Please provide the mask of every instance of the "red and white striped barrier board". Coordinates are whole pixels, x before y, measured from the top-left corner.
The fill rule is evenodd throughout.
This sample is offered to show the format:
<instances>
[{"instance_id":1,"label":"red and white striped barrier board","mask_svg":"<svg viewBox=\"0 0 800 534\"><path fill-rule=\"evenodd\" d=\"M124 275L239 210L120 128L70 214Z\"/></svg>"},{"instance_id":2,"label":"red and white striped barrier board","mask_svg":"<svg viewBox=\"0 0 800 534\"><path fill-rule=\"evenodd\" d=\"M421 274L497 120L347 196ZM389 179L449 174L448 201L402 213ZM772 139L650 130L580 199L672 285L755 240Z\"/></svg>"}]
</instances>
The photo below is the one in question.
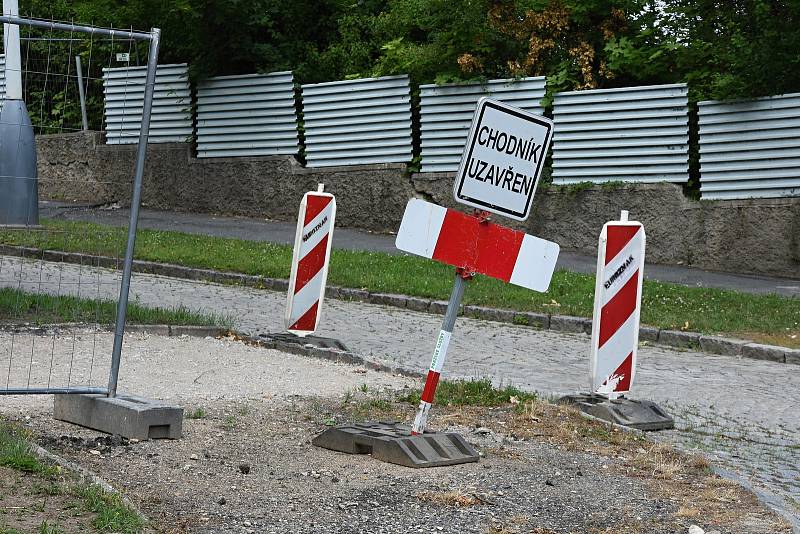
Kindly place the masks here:
<instances>
[{"instance_id":1,"label":"red and white striped barrier board","mask_svg":"<svg viewBox=\"0 0 800 534\"><path fill-rule=\"evenodd\" d=\"M623 210L620 221L606 222L601 232L599 242L593 323L590 371L591 377L591 391L614 398L630 390L635 374L638 342L645 247L645 232L642 223L627 220L628 213Z\"/></svg>"},{"instance_id":2,"label":"red and white striped barrier board","mask_svg":"<svg viewBox=\"0 0 800 534\"><path fill-rule=\"evenodd\" d=\"M319 324L321 310L326 284L336 210L336 202L333 195L324 192L321 183L318 191L306 193L301 202L295 241L285 317L286 328L292 333L303 336L313 333Z\"/></svg>"},{"instance_id":3,"label":"red and white striped barrier board","mask_svg":"<svg viewBox=\"0 0 800 534\"><path fill-rule=\"evenodd\" d=\"M462 268L469 273L478 273L541 292L548 290L559 252L559 245L506 227L485 221L479 217L439 206L420 199L411 199L407 205L396 240L396 247L401 250Z\"/></svg>"}]
</instances>

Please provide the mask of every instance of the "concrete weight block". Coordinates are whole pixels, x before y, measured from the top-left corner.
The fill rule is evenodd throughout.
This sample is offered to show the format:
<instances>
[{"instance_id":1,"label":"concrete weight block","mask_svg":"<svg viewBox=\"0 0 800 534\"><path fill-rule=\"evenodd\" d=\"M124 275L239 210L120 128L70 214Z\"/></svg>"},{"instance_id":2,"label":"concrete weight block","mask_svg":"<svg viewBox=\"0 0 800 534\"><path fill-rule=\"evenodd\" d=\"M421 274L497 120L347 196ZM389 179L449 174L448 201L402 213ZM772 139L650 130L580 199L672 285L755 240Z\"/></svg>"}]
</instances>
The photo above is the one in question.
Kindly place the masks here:
<instances>
[{"instance_id":1,"label":"concrete weight block","mask_svg":"<svg viewBox=\"0 0 800 534\"><path fill-rule=\"evenodd\" d=\"M133 395L120 394L115 397L109 397L99 394L62 394L54 396L54 418L110 434L116 434L129 439L147 440L152 439L180 439L182 431L183 408Z\"/></svg>"}]
</instances>

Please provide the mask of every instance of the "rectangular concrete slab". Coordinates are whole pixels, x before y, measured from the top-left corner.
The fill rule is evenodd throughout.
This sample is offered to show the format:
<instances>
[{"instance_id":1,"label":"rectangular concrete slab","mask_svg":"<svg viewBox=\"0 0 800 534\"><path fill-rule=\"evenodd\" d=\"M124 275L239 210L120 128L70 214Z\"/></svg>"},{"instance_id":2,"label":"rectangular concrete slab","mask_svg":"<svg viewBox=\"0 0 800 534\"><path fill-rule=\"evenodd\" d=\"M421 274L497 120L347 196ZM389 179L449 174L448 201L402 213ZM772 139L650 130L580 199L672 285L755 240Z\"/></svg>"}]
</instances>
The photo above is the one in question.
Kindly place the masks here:
<instances>
[{"instance_id":1,"label":"rectangular concrete slab","mask_svg":"<svg viewBox=\"0 0 800 534\"><path fill-rule=\"evenodd\" d=\"M131 439L145 440L154 439L180 439L182 431L183 408L166 404L162 402L131 395L121 394L114 397L98 394L63 394L54 396L54 418L110 434L115 434Z\"/></svg>"},{"instance_id":2,"label":"rectangular concrete slab","mask_svg":"<svg viewBox=\"0 0 800 534\"><path fill-rule=\"evenodd\" d=\"M477 452L461 435L454 433L427 433L411 436L410 427L394 422L379 422L337 426L326 430L312 440L312 445L350 454L370 454L376 459L390 463L416 468L453 465L478 461L479 457Z\"/></svg>"}]
</instances>

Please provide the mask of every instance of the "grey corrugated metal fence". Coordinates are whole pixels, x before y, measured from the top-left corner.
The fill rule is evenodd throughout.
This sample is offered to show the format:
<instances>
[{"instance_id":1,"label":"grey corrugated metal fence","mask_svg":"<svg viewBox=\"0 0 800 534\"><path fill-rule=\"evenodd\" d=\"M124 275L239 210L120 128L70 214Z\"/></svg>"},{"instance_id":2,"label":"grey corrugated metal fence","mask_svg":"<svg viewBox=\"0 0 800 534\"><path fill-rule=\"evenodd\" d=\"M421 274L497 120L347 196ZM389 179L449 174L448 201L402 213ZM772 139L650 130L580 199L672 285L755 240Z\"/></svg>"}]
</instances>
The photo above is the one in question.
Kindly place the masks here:
<instances>
[{"instance_id":1,"label":"grey corrugated metal fence","mask_svg":"<svg viewBox=\"0 0 800 534\"><path fill-rule=\"evenodd\" d=\"M197 145L198 157L219 157L277 155L281 154L292 155L298 153L299 144L294 96L294 80L291 71L266 74L216 77L204 81L199 85L197 95Z\"/></svg>"},{"instance_id":2,"label":"grey corrugated metal fence","mask_svg":"<svg viewBox=\"0 0 800 534\"><path fill-rule=\"evenodd\" d=\"M182 142L188 141L193 132L191 110L191 95L186 64L158 65L149 137L149 143ZM142 115L146 67L103 68L103 78L105 98L105 115L107 144L130 144L137 143Z\"/></svg>"},{"instance_id":3,"label":"grey corrugated metal fence","mask_svg":"<svg viewBox=\"0 0 800 534\"><path fill-rule=\"evenodd\" d=\"M701 182L701 197L707 199L724 199L793 196L800 196L800 93L796 93L736 102L705 101L699 103L699 117Z\"/></svg>"},{"instance_id":4,"label":"grey corrugated metal fence","mask_svg":"<svg viewBox=\"0 0 800 534\"><path fill-rule=\"evenodd\" d=\"M302 85L306 157L308 166L313 167L398 162L410 162L412 155L410 88L408 75Z\"/></svg>"},{"instance_id":5,"label":"grey corrugated metal fence","mask_svg":"<svg viewBox=\"0 0 800 534\"><path fill-rule=\"evenodd\" d=\"M567 92L556 94L554 104L553 183L565 184L589 181L597 183L611 181L657 182L664 181L682 183L688 181L688 90L685 84Z\"/></svg>"},{"instance_id":6,"label":"grey corrugated metal fence","mask_svg":"<svg viewBox=\"0 0 800 534\"><path fill-rule=\"evenodd\" d=\"M531 77L533 78L491 80L483 84L421 85L421 142L422 172L456 171L459 164L477 102L482 96L490 96L511 105L539 114L543 112L540 102L545 92L545 77Z\"/></svg>"}]
</instances>

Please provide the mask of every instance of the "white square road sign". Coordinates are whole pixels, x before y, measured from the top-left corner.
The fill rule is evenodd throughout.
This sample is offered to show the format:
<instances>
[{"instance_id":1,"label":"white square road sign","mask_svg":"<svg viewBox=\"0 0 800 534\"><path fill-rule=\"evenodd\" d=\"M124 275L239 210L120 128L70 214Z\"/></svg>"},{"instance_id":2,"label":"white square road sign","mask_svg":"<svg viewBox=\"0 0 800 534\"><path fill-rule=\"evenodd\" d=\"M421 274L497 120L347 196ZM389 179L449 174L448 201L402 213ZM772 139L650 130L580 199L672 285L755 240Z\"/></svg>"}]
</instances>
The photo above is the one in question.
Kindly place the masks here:
<instances>
[{"instance_id":1,"label":"white square road sign","mask_svg":"<svg viewBox=\"0 0 800 534\"><path fill-rule=\"evenodd\" d=\"M488 98L481 98L478 103L454 185L454 194L456 201L473 207L492 212L520 221L527 219L531 208L534 195L552 137L553 123L548 119Z\"/></svg>"}]
</instances>

